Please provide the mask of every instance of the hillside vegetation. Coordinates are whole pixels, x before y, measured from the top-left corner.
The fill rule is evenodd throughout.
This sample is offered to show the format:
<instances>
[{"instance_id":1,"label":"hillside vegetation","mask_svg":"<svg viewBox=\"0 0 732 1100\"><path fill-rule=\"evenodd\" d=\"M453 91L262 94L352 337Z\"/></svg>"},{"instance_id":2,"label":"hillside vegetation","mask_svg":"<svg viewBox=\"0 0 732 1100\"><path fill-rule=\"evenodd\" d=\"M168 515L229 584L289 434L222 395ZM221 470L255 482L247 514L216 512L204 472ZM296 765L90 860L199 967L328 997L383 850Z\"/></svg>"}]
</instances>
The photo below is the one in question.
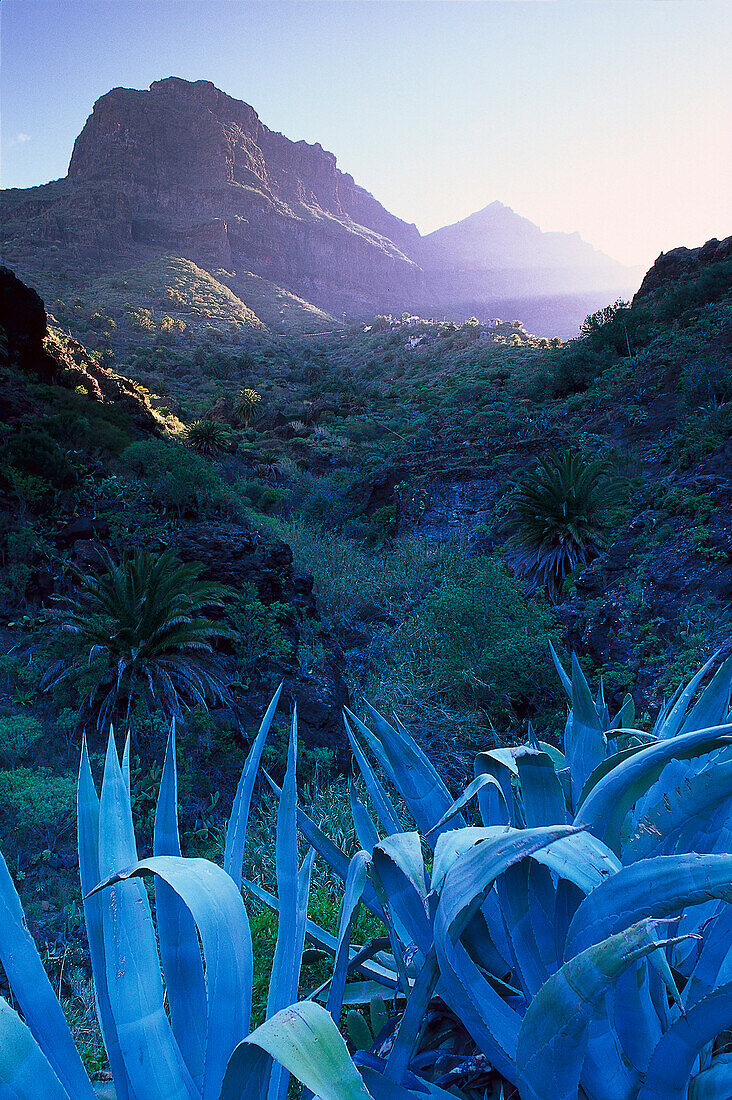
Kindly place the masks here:
<instances>
[{"instance_id":1,"label":"hillside vegetation","mask_svg":"<svg viewBox=\"0 0 732 1100\"><path fill-rule=\"evenodd\" d=\"M533 828L563 839L594 782L600 792L584 818L613 874L633 877L633 846L653 855L640 828L630 837L612 815L614 782L648 740L632 734L615 757L613 729L654 730L651 755L685 736L700 739L702 755L723 746L729 701L727 663L688 717L686 709L732 649L732 262L715 263L588 317L579 339L563 345L531 336L518 320L454 323L380 316L363 325L281 336L250 296L182 260L172 258L94 281L89 297L47 329L41 302L3 272L0 492L2 496L0 843L81 1043L86 1070L107 1070L93 1012L74 857L74 784L83 727L94 773L100 772L105 741L98 728L113 712L120 734L131 723L131 809L142 853L148 853L169 719L178 715L180 825L186 852L218 860L237 783L259 719L277 682L300 715L298 760L285 707L273 720L262 763L341 847L346 861L379 842L359 808L360 797L380 816L380 833L393 836L409 811L430 845L453 812L455 824L510 825L518 853ZM417 1070L472 1099L498 1095L501 1079L534 1098L540 1073L524 1050L502 1060L492 1037L460 1024L460 994L444 1010L424 989L431 1014ZM545 985L564 964L559 957L529 978L529 958L501 941L496 954L479 955L492 994L525 1020L530 1043L541 1033ZM444 941L432 918L411 928L411 907L386 930L377 898L369 895L350 938L385 937L381 950L425 964ZM271 847L278 804L263 788L256 795L243 866L260 899L286 888ZM256 963L249 992L256 1024L265 1016L277 921L263 908L252 918ZM319 859L314 874L309 916L332 935L338 934L339 872ZM705 815L719 775L688 765L700 802L673 852L701 853L699 835L722 821ZM377 1022L395 1028L402 1016L376 1002L369 1017L350 1018L350 1046L387 1058ZM373 747L391 782L391 812L362 761L355 786L345 784L354 749ZM517 868L497 891L512 914L549 881L541 862L522 889ZM631 942L638 959L656 948L650 932L625 916L610 951ZM676 822L676 788L653 787L635 812L658 824L667 797ZM403 852L384 841L399 875L427 877L420 848ZM301 994L331 976L322 955L308 954L300 980ZM676 712L662 702L716 653ZM550 811L540 810L525 754L540 762ZM433 1036L449 1036L451 1064L432 1074ZM430 802L399 769L417 759L423 784L440 795ZM689 955L674 954L674 981L691 973ZM571 674L556 675L547 656L550 643ZM479 779L456 809L452 804L475 774ZM183 330L161 328L164 317L186 321ZM364 703L405 723L388 724ZM408 1066L418 1041L404 1038ZM472 1059L470 1073L442 1080ZM674 894L669 912L691 904ZM578 916L572 936L590 935ZM344 731L343 704L355 715ZM576 716L566 724L566 694Z\"/></svg>"}]
</instances>

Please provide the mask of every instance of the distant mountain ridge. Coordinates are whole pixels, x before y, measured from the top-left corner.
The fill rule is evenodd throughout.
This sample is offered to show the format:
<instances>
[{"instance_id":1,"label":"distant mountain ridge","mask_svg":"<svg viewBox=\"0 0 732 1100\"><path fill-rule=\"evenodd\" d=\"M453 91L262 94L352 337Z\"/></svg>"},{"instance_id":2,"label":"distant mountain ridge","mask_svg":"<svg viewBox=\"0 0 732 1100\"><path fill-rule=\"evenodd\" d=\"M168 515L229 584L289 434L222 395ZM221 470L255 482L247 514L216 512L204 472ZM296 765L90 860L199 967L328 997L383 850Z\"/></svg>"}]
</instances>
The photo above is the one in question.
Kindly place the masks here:
<instances>
[{"instance_id":1,"label":"distant mountain ridge","mask_svg":"<svg viewBox=\"0 0 732 1100\"><path fill-rule=\"evenodd\" d=\"M5 262L16 265L25 277L62 270L88 279L148 263L163 255L184 257L209 272L226 272L226 284L245 301L252 275L272 286L272 301L287 293L330 314L357 317L405 309L457 317L476 312L488 317L504 302L551 298L556 302L589 295L602 304L612 292L633 291L637 274L593 249L577 235L546 233L499 202L422 238L416 228L391 214L348 174L338 170L335 156L320 146L292 140L265 127L252 107L225 94L211 83L170 77L153 83L147 91L117 88L100 97L75 144L66 178L39 187L2 192L0 231ZM277 310L265 323L277 325Z\"/></svg>"}]
</instances>

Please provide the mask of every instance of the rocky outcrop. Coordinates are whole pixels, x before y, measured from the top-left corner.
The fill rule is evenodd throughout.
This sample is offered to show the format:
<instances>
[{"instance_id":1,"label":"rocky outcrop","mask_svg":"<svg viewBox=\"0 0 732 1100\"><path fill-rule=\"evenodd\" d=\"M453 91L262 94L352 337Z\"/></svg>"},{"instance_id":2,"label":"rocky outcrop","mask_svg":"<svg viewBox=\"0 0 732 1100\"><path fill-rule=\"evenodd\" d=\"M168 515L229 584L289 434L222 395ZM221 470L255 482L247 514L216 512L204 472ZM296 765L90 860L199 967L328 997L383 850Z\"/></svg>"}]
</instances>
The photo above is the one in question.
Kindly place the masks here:
<instances>
[{"instance_id":1,"label":"rocky outcrop","mask_svg":"<svg viewBox=\"0 0 732 1100\"><path fill-rule=\"evenodd\" d=\"M266 128L252 107L227 95L207 81L190 82L173 77L153 83L147 91L116 88L100 98L76 141L65 181L42 188L6 193L3 236L19 234L58 263L60 253L77 260L87 257L109 267L125 266L166 250L181 255L208 269L255 274L278 283L331 312L369 310L403 303L405 294L414 297L424 280L420 269L405 253L419 237L418 230L390 214L349 175L338 170L335 156L317 144L295 142Z\"/></svg>"},{"instance_id":2,"label":"rocky outcrop","mask_svg":"<svg viewBox=\"0 0 732 1100\"><path fill-rule=\"evenodd\" d=\"M691 249L684 247L679 247L667 253L662 252L644 277L635 297L640 300L673 283L697 277L703 268L732 258L732 235L720 241L715 238L708 241L701 247Z\"/></svg>"}]
</instances>

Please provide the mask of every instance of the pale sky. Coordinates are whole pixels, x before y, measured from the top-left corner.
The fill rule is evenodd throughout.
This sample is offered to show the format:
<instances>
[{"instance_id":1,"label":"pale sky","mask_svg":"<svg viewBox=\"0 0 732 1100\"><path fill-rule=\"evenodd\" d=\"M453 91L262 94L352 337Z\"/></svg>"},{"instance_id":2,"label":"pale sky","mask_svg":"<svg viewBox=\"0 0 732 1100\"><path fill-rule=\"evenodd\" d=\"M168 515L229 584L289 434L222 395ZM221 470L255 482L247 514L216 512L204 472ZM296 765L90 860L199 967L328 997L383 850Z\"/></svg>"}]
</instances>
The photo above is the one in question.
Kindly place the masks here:
<instances>
[{"instance_id":1,"label":"pale sky","mask_svg":"<svg viewBox=\"0 0 732 1100\"><path fill-rule=\"evenodd\" d=\"M2 121L2 187L27 187L65 175L73 143L96 99L115 85L142 88L167 75L211 80L226 92L253 105L266 125L296 140L318 141L337 155L339 164L394 213L427 232L499 200L547 230L578 231L589 242L623 262L648 267L660 251L732 234L732 3L728 0L559 0L543 2L473 0L299 0L3 0L0 13Z\"/></svg>"}]
</instances>

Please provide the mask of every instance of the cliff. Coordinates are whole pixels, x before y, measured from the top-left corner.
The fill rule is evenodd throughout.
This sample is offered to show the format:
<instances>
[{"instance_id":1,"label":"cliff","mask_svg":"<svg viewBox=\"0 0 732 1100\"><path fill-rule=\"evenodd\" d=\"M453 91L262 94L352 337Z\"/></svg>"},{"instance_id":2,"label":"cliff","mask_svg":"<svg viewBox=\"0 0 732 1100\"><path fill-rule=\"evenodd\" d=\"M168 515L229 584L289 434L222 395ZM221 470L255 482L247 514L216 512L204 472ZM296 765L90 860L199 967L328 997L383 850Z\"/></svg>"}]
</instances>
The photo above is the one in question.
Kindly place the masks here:
<instances>
[{"instance_id":1,"label":"cliff","mask_svg":"<svg viewBox=\"0 0 732 1100\"><path fill-rule=\"evenodd\" d=\"M415 297L423 285L422 272L404 253L420 237L415 227L398 220L337 167L336 157L319 146L291 140L266 128L251 107L224 94L209 82L171 78L153 83L148 91L116 88L99 99L75 144L66 179L45 186L3 194L2 230L5 246L16 263L30 253L37 264L91 264L95 273L140 262L166 251L189 258L206 269L253 274L278 283L328 311L366 311L401 304L405 295Z\"/></svg>"}]
</instances>

